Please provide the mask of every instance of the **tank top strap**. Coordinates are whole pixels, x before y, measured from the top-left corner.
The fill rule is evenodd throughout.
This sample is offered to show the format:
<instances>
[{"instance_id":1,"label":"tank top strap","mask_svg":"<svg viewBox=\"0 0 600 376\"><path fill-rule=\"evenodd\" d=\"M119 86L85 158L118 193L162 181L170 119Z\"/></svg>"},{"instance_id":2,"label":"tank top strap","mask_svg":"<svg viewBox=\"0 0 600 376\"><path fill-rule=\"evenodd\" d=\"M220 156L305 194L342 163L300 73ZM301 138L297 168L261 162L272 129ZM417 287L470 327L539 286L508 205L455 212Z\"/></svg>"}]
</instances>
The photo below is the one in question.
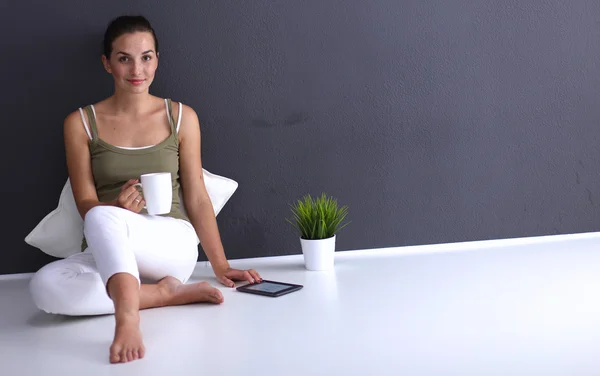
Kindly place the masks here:
<instances>
[{"instance_id":1,"label":"tank top strap","mask_svg":"<svg viewBox=\"0 0 600 376\"><path fill-rule=\"evenodd\" d=\"M167 111L168 113L168 117L171 129L172 134L176 136L177 133L176 124L173 114L172 107L172 101L169 97L166 100Z\"/></svg>"},{"instance_id":2,"label":"tank top strap","mask_svg":"<svg viewBox=\"0 0 600 376\"><path fill-rule=\"evenodd\" d=\"M90 128L92 136L92 141L96 141L98 137L98 133L97 128L95 114L93 110L91 105L89 105L84 108L88 116Z\"/></svg>"}]
</instances>

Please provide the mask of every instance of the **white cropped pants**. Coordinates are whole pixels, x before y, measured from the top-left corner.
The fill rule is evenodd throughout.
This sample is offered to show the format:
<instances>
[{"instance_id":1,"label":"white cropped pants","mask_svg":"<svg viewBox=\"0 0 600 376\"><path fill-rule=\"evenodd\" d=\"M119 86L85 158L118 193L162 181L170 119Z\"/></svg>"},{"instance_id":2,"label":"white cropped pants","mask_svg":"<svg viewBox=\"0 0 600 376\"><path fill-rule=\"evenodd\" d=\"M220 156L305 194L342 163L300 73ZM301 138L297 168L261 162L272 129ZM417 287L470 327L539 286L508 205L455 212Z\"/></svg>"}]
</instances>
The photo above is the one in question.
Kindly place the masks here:
<instances>
[{"instance_id":1,"label":"white cropped pants","mask_svg":"<svg viewBox=\"0 0 600 376\"><path fill-rule=\"evenodd\" d=\"M172 276L185 283L190 277L197 263L199 241L192 225L186 221L169 217L154 216L137 214L125 209L112 206L96 206L86 213L84 224L84 233L89 247L83 252L45 265L33 276L30 285L30 291L33 299L38 308L49 313L78 316L87 315L110 314L114 313L114 306L106 291L106 283L111 276L117 273L128 273L133 275L140 284L142 280L154 283L167 276Z\"/></svg>"}]
</instances>

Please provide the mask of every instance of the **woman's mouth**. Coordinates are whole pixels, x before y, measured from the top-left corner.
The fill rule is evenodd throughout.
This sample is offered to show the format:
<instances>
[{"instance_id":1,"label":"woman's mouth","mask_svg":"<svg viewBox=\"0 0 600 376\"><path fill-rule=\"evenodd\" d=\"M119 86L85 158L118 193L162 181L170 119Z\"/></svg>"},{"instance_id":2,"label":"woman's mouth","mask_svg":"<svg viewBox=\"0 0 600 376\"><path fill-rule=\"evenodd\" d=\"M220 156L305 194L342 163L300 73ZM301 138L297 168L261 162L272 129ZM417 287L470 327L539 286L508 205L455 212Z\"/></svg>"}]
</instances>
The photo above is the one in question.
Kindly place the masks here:
<instances>
[{"instance_id":1,"label":"woman's mouth","mask_svg":"<svg viewBox=\"0 0 600 376\"><path fill-rule=\"evenodd\" d=\"M137 79L133 80L126 80L129 82L133 85L138 86L142 84L145 80L141 79Z\"/></svg>"}]
</instances>

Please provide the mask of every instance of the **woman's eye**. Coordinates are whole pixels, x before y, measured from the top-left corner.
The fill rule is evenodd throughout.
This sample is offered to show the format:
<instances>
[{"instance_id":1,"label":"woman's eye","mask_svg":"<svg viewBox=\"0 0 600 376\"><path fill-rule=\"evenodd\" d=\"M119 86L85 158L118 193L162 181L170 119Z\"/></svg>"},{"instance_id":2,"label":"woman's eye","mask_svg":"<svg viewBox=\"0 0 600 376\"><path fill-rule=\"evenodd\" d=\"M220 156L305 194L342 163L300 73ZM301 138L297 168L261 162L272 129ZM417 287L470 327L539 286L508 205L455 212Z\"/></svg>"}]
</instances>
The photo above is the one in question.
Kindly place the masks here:
<instances>
[{"instance_id":1,"label":"woman's eye","mask_svg":"<svg viewBox=\"0 0 600 376\"><path fill-rule=\"evenodd\" d=\"M147 56L143 56L143 60L146 61L147 61L151 60L151 56L145 55Z\"/></svg>"},{"instance_id":2,"label":"woman's eye","mask_svg":"<svg viewBox=\"0 0 600 376\"><path fill-rule=\"evenodd\" d=\"M119 60L121 62L126 62L128 58L126 57L120 57Z\"/></svg>"}]
</instances>

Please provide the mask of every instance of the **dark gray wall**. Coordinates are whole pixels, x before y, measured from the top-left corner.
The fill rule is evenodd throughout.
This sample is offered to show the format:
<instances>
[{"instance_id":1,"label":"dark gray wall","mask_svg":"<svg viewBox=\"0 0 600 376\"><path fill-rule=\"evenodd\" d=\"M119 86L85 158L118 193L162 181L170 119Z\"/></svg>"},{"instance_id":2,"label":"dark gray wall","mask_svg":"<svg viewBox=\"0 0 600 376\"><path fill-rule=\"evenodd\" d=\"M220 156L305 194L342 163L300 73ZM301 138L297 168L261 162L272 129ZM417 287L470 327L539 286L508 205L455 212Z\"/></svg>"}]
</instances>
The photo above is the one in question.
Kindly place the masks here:
<instances>
[{"instance_id":1,"label":"dark gray wall","mask_svg":"<svg viewBox=\"0 0 600 376\"><path fill-rule=\"evenodd\" d=\"M0 273L32 272L53 259L24 243L23 238L55 205L66 176L61 122L69 112L110 95L113 83L100 64L100 40L108 20L123 13L145 14L154 24L162 44L160 67L151 92L185 102L198 112L202 125L204 167L239 181L240 188L217 218L228 257L233 258L301 253L297 236L284 218L289 215L288 204L304 194L325 191L349 206L352 224L339 234L337 250L595 231L599 224L600 94L600 23L600 3L595 0L478 0L361 1L357 0L178 2L172 6L163 1L44 2L27 0L0 3L0 26L2 42L0 111L3 133L0 195L4 200L5 219Z\"/></svg>"}]
</instances>

